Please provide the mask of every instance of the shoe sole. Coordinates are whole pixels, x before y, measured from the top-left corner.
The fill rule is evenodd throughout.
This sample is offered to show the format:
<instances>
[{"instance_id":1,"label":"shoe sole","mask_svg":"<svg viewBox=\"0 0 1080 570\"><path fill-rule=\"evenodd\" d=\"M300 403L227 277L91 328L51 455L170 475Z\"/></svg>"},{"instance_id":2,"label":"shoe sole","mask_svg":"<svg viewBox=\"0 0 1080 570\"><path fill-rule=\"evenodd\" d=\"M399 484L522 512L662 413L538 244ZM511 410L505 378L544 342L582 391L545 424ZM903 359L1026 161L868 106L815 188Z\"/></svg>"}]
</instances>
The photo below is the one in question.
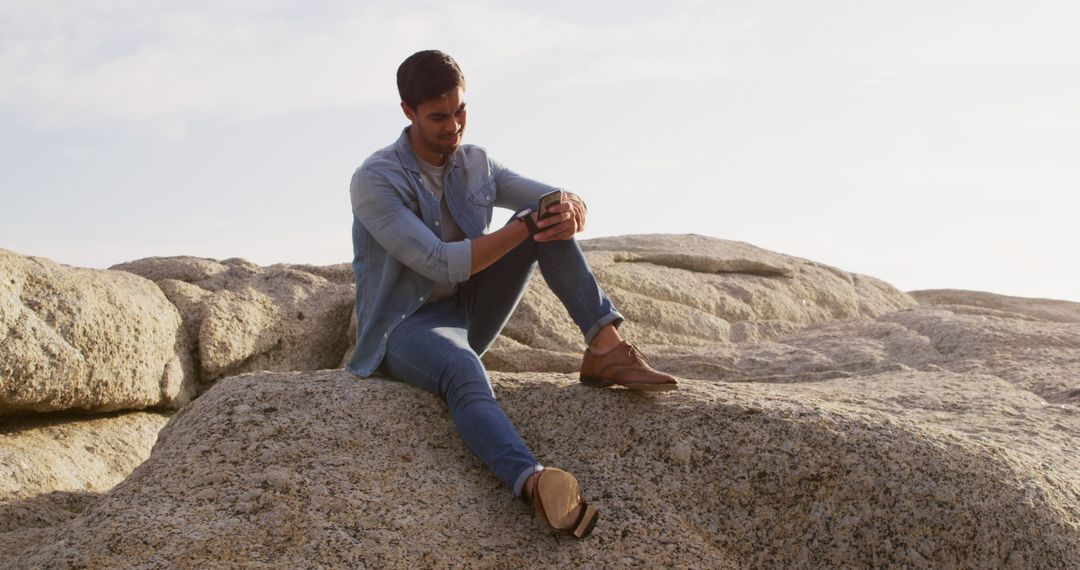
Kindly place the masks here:
<instances>
[{"instance_id":1,"label":"shoe sole","mask_svg":"<svg viewBox=\"0 0 1080 570\"><path fill-rule=\"evenodd\" d=\"M576 479L570 474L558 469L549 468L543 471L536 485L534 500L539 500L544 517L551 528L567 533L578 539L584 539L591 534L598 521L598 511L596 507L583 500L578 493L578 485ZM548 510L550 508L566 511L572 502L576 502L581 511L575 520L568 519L569 512L559 515ZM553 520L554 515L559 520Z\"/></svg>"},{"instance_id":2,"label":"shoe sole","mask_svg":"<svg viewBox=\"0 0 1080 570\"><path fill-rule=\"evenodd\" d=\"M582 520L578 524L574 531L570 533L578 539L583 539L590 536L598 521L598 511L592 504L584 503L585 509L582 516Z\"/></svg>"},{"instance_id":3,"label":"shoe sole","mask_svg":"<svg viewBox=\"0 0 1080 570\"><path fill-rule=\"evenodd\" d=\"M579 377L579 381L583 384L593 387L602 388L618 386L634 391L647 391L651 392L668 391L677 389L678 385L668 383L664 384L648 383L619 383L601 380L591 377Z\"/></svg>"}]
</instances>

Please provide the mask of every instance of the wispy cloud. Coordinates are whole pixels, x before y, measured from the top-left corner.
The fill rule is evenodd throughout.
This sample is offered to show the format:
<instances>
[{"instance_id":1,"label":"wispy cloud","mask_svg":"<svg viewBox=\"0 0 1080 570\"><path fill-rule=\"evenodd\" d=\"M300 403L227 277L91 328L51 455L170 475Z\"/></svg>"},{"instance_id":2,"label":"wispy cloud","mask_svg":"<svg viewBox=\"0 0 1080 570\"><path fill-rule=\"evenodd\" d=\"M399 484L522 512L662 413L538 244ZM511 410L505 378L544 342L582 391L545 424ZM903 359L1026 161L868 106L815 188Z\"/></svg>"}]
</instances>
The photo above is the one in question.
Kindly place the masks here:
<instances>
[{"instance_id":1,"label":"wispy cloud","mask_svg":"<svg viewBox=\"0 0 1080 570\"><path fill-rule=\"evenodd\" d=\"M428 25L383 7L352 7L351 3L319 11L317 16L307 13L309 3L269 2L214 3L116 2L3 5L0 17L5 27L0 46L0 103L55 127L113 122L182 123L193 116L212 116L251 119L327 106L350 106L378 100L394 100L393 86L384 80Z\"/></svg>"},{"instance_id":2,"label":"wispy cloud","mask_svg":"<svg viewBox=\"0 0 1080 570\"><path fill-rule=\"evenodd\" d=\"M723 37L743 33L754 22L720 13L706 5L673 6L655 19L642 22L583 23L532 7L479 0L400 7L391 2L353 3L279 1L259 2L139 2L115 0L91 3L7 3L0 6L0 104L47 126L60 127L118 123L140 125L167 136L181 136L191 118L206 117L248 120L329 107L346 107L396 100L391 77L403 56L423 47L444 46L478 67L499 68L536 54L548 66L562 66L561 84L712 76L726 71L712 44Z\"/></svg>"}]
</instances>

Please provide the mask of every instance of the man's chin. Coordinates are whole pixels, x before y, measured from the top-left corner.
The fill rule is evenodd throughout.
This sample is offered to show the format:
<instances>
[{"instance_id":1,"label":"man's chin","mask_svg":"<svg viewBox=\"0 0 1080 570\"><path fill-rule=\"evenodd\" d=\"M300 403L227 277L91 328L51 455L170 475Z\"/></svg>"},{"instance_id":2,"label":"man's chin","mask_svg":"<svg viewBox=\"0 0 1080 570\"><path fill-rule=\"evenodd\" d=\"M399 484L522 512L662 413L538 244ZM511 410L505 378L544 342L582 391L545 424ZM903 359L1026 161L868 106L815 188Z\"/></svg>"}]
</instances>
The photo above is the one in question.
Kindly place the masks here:
<instances>
[{"instance_id":1,"label":"man's chin","mask_svg":"<svg viewBox=\"0 0 1080 570\"><path fill-rule=\"evenodd\" d=\"M439 145L443 150L444 154L449 154L454 152L461 147L462 136L459 134L451 138L444 139L440 139Z\"/></svg>"}]
</instances>

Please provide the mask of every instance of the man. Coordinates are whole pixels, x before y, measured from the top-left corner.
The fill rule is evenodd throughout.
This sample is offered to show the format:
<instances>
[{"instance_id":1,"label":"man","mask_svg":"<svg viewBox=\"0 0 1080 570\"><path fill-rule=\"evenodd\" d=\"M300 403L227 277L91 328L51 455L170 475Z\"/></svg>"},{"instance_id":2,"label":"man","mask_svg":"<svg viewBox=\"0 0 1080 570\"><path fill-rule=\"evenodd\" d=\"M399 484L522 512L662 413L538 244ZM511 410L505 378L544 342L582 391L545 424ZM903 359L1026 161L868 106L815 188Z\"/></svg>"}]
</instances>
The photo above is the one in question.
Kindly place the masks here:
<instances>
[{"instance_id":1,"label":"man","mask_svg":"<svg viewBox=\"0 0 1080 570\"><path fill-rule=\"evenodd\" d=\"M580 378L585 384L657 391L676 388L675 378L652 369L637 350L621 338L616 328L624 320L598 285L573 235L585 228L586 206L578 196L568 193L542 217L537 210L539 197L557 189L518 175L489 157L482 147L461 144L467 117L464 77L456 61L439 51L421 51L407 58L396 71L401 107L410 124L395 143L376 152L357 169L351 181L357 329L356 347L347 368L363 378L377 372L436 393L446 401L461 438L518 497L523 495L552 527L584 539L596 524L597 510L579 497L577 481L568 473L539 465L497 403L480 359L507 322L537 265L551 289L565 306L587 342ZM487 233L495 205L516 210L515 218L500 229Z\"/></svg>"}]
</instances>

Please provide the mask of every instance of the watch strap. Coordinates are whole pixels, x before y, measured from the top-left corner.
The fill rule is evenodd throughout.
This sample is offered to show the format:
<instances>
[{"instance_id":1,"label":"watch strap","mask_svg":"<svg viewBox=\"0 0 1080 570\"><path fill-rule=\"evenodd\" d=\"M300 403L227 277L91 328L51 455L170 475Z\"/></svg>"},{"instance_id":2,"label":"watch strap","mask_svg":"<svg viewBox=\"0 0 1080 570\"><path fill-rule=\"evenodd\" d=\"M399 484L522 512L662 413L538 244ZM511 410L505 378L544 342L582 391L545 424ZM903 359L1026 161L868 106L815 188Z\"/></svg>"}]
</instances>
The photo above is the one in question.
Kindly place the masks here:
<instances>
[{"instance_id":1,"label":"watch strap","mask_svg":"<svg viewBox=\"0 0 1080 570\"><path fill-rule=\"evenodd\" d=\"M531 208L527 208L515 214L515 219L524 223L528 229L531 236L535 235L540 231L532 217L533 212Z\"/></svg>"},{"instance_id":2,"label":"watch strap","mask_svg":"<svg viewBox=\"0 0 1080 570\"><path fill-rule=\"evenodd\" d=\"M525 223L528 229L531 236L534 236L542 230L536 225L536 223L532 217L531 209L529 212L519 218Z\"/></svg>"}]
</instances>

